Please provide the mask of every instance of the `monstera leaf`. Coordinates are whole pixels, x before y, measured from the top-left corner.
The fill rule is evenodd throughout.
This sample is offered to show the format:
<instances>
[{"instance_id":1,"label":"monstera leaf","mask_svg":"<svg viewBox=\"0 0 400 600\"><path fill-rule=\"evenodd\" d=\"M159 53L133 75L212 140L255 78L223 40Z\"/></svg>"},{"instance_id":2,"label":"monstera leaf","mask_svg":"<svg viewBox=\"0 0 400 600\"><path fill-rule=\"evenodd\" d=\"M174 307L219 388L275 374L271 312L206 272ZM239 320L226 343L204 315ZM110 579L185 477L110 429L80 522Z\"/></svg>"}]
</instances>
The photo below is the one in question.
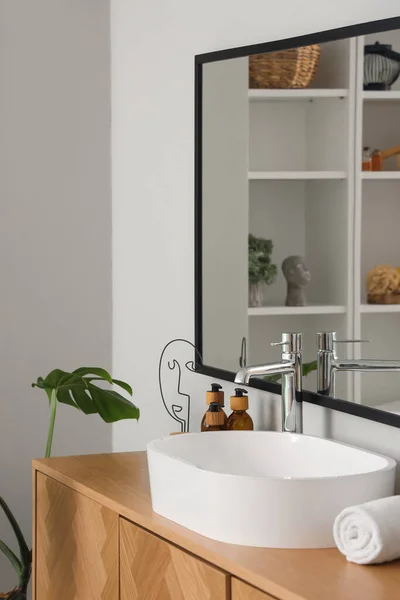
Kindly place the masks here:
<instances>
[{"instance_id":1,"label":"monstera leaf","mask_svg":"<svg viewBox=\"0 0 400 600\"><path fill-rule=\"evenodd\" d=\"M45 378L39 377L32 387L37 387L44 390L48 397L50 405L50 416L45 456L49 457L51 453L57 406L58 402L72 406L86 415L97 414L107 423L111 423L124 419L139 419L140 413L138 408L118 392L113 389L108 389L110 385L118 386L132 397L132 387L124 381L113 379L106 370L96 367L81 367L70 373L59 369L52 370ZM16 571L18 579L18 586L8 593L0 593L0 599L11 600L27 600L27 589L31 574L32 554L27 545L21 530L12 512L4 500L0 496L0 507L7 518L16 536L19 547L19 556L0 539L0 552L4 554ZM106 387L99 387L98 383L106 384Z\"/></svg>"},{"instance_id":2,"label":"monstera leaf","mask_svg":"<svg viewBox=\"0 0 400 600\"><path fill-rule=\"evenodd\" d=\"M36 383L32 383L32 387L38 387L45 390L51 403L51 396L53 392L59 402L72 406L87 414L94 414L98 413L105 422L110 423L123 419L132 418L139 419L139 409L128 400L115 391L98 387L93 381L101 381L119 386L132 396L132 389L128 384L120 380L112 379L109 373L103 369L82 367L70 373L57 369L49 373L45 379L39 377Z\"/></svg>"},{"instance_id":3,"label":"monstera leaf","mask_svg":"<svg viewBox=\"0 0 400 600\"><path fill-rule=\"evenodd\" d=\"M106 370L96 367L81 367L70 373L57 369L50 372L45 378L39 377L32 387L37 387L45 391L49 399L51 410L49 433L46 449L46 457L50 456L57 402L69 405L81 411L85 414L98 414L107 423L112 423L124 419L139 419L140 413L139 409L132 403L115 390L107 389L98 386L93 382L101 382L118 386L132 396L131 386L124 381L113 379Z\"/></svg>"}]
</instances>

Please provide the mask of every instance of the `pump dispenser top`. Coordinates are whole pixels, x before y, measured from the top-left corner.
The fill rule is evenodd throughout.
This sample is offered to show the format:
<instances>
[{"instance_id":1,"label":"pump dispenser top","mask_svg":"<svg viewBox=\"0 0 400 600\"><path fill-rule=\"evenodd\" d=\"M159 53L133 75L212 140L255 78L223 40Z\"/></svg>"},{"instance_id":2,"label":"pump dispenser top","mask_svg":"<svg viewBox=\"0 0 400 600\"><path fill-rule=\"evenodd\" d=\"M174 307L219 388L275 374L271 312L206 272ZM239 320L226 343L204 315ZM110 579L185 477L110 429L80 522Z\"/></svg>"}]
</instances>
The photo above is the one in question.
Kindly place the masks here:
<instances>
[{"instance_id":1,"label":"pump dispenser top","mask_svg":"<svg viewBox=\"0 0 400 600\"><path fill-rule=\"evenodd\" d=\"M219 406L219 410L223 416L223 424L225 428L227 419L227 415L223 409L224 403L224 393L220 384L216 383L211 383L211 390L206 392L206 402L209 407L211 404L215 404ZM207 411L202 418L201 425L201 431L207 431L207 426L206 419Z\"/></svg>"},{"instance_id":2,"label":"pump dispenser top","mask_svg":"<svg viewBox=\"0 0 400 600\"><path fill-rule=\"evenodd\" d=\"M243 411L248 410L249 405L248 400L247 394L247 390L240 388L235 388L235 395L230 397L230 406L232 410L238 410Z\"/></svg>"},{"instance_id":3,"label":"pump dispenser top","mask_svg":"<svg viewBox=\"0 0 400 600\"><path fill-rule=\"evenodd\" d=\"M224 392L222 391L222 387L220 384L216 383L212 383L211 386L211 390L206 392L206 402L209 406L212 402L216 402L222 406L224 405Z\"/></svg>"}]
</instances>

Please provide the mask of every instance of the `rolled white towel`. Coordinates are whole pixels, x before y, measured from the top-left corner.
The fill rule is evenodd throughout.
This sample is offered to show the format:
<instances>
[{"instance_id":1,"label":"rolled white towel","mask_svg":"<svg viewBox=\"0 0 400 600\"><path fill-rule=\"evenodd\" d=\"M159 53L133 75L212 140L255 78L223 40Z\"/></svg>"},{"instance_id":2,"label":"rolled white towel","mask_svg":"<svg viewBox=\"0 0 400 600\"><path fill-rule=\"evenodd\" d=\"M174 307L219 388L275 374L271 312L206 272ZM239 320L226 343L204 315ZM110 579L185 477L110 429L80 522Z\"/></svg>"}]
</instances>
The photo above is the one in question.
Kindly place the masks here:
<instances>
[{"instance_id":1,"label":"rolled white towel","mask_svg":"<svg viewBox=\"0 0 400 600\"><path fill-rule=\"evenodd\" d=\"M334 540L341 553L345 555L348 561L359 564L369 564L387 562L400 557L400 496L395 496L372 501L361 505L346 508L336 517L333 528Z\"/></svg>"}]
</instances>

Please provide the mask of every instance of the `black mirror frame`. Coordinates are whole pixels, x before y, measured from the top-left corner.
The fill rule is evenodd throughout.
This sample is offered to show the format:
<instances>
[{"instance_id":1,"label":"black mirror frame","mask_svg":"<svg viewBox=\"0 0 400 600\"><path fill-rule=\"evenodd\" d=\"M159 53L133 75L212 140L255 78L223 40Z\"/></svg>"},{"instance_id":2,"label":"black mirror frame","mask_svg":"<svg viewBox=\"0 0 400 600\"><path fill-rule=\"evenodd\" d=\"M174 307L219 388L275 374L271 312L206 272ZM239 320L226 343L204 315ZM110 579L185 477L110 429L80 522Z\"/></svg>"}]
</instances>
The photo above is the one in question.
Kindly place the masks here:
<instances>
[{"instance_id":1,"label":"black mirror frame","mask_svg":"<svg viewBox=\"0 0 400 600\"><path fill-rule=\"evenodd\" d=\"M372 34L396 29L400 29L400 17L389 18L306 35L297 37L201 54L195 56L195 147L194 151L195 167L195 343L197 356L202 356L203 344L202 283L202 91L202 74L203 65L213 62L248 56L254 54L263 53ZM341 399L326 396L305 390L302 394L303 401L395 427L400 428L400 415L357 404ZM234 382L235 373L204 364L197 360L195 372L217 379ZM250 382L250 387L277 394L281 394L281 385L255 379Z\"/></svg>"}]
</instances>

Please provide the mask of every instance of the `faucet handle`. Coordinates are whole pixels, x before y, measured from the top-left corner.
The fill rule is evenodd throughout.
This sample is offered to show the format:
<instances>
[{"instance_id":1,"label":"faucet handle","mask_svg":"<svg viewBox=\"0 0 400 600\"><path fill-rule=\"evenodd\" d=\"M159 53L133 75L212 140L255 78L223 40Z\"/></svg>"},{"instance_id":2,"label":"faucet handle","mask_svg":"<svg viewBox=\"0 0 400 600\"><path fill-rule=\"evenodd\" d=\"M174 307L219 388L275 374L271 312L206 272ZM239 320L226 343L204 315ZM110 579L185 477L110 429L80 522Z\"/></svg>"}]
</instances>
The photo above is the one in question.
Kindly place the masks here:
<instances>
[{"instance_id":1,"label":"faucet handle","mask_svg":"<svg viewBox=\"0 0 400 600\"><path fill-rule=\"evenodd\" d=\"M302 349L302 333L282 333L282 341L276 342L271 343L271 346L286 346L286 348L283 348L283 352L294 353L301 353Z\"/></svg>"},{"instance_id":2,"label":"faucet handle","mask_svg":"<svg viewBox=\"0 0 400 600\"><path fill-rule=\"evenodd\" d=\"M317 334L317 342L318 350L324 352L335 351L336 345L338 343L369 343L371 340L355 339L336 339L336 332L322 332Z\"/></svg>"},{"instance_id":3,"label":"faucet handle","mask_svg":"<svg viewBox=\"0 0 400 600\"><path fill-rule=\"evenodd\" d=\"M360 339L343 339L345 340L340 339L338 340L334 340L334 343L370 343L371 341L372 340Z\"/></svg>"}]
</instances>

